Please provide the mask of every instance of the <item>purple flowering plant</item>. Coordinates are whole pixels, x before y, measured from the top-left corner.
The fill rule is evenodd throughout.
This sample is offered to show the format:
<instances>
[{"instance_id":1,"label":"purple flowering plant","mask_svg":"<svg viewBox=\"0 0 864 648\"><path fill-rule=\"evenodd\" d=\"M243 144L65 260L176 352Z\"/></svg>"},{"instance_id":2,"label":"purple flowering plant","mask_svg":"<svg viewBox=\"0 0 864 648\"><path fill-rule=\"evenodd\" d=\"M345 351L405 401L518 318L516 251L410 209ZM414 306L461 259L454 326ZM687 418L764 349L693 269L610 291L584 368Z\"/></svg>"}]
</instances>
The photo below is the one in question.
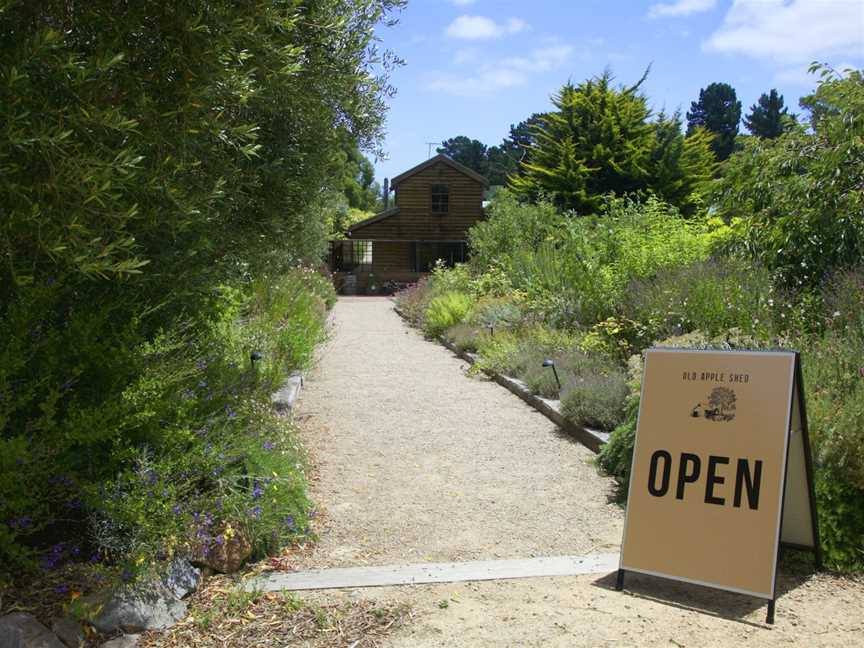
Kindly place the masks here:
<instances>
[{"instance_id":1,"label":"purple flowering plant","mask_svg":"<svg viewBox=\"0 0 864 648\"><path fill-rule=\"evenodd\" d=\"M219 295L224 309L205 333L186 327L161 332L145 344L131 344L107 353L83 346L87 359L99 358L127 376L121 393L104 386L105 409L79 409L80 428L65 428L67 436L49 446L39 436L0 438L0 571L30 569L56 571L69 563L96 558L98 565L134 574L163 557L188 550L193 541L213 542L224 522L247 535L259 557L299 538L306 526L306 484L296 443L285 443L294 434L290 424L270 410L270 395L281 383L289 369L303 367L323 334L321 301L310 293L306 275L236 288L230 296ZM68 372L58 379L56 392L64 407L73 407L90 381L85 360L71 382ZM56 529L47 545L29 542L46 528ZM252 368L248 349L260 350L261 358ZM72 546L83 537L87 540L81 547ZM286 514L297 522L286 526ZM64 538L64 529L75 530Z\"/></svg>"}]
</instances>

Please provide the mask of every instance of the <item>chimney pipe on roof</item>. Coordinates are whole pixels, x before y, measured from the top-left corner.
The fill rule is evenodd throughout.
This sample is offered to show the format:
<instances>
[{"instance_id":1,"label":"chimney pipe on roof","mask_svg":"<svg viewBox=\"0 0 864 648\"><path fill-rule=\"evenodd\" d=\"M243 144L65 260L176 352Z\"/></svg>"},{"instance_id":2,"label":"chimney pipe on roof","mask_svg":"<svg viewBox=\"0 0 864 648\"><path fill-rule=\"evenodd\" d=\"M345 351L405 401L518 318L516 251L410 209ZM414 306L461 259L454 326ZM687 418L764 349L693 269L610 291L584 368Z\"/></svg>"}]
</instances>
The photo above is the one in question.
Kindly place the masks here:
<instances>
[{"instance_id":1,"label":"chimney pipe on roof","mask_svg":"<svg viewBox=\"0 0 864 648\"><path fill-rule=\"evenodd\" d=\"M389 179L385 177L384 181L383 192L383 196L384 210L388 209L389 205L389 194L390 192Z\"/></svg>"}]
</instances>

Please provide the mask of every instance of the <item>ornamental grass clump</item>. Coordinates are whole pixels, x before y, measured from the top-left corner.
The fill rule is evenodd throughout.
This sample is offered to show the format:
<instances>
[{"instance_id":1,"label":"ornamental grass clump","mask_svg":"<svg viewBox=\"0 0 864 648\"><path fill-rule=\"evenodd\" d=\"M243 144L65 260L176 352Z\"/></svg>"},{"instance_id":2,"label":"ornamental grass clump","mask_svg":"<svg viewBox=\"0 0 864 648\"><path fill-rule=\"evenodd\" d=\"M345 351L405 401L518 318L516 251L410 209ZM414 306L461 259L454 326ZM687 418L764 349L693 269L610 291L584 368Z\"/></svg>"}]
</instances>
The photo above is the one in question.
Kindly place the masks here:
<instances>
[{"instance_id":1,"label":"ornamental grass clump","mask_svg":"<svg viewBox=\"0 0 864 648\"><path fill-rule=\"evenodd\" d=\"M425 313L425 324L424 329L428 335L433 336L441 335L449 328L462 322L466 317L472 305L472 300L468 295L458 292L448 292L432 299Z\"/></svg>"}]
</instances>

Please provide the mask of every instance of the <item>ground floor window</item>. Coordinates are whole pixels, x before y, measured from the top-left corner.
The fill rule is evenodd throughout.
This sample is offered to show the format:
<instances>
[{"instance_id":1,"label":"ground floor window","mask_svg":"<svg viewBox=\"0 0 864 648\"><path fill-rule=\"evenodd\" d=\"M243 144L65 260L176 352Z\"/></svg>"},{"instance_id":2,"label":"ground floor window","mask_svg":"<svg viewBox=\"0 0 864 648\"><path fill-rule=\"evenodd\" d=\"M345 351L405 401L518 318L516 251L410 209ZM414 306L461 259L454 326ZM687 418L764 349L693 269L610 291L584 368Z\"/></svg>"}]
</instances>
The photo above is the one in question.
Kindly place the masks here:
<instances>
[{"instance_id":1,"label":"ground floor window","mask_svg":"<svg viewBox=\"0 0 864 648\"><path fill-rule=\"evenodd\" d=\"M411 261L414 272L431 272L440 259L447 267L451 267L457 263L465 263L467 256L467 243L461 242L416 242L411 244Z\"/></svg>"},{"instance_id":2,"label":"ground floor window","mask_svg":"<svg viewBox=\"0 0 864 648\"><path fill-rule=\"evenodd\" d=\"M371 271L373 256L373 241L354 241L346 240L334 242L332 246L332 270L337 271L351 272L354 271L366 272Z\"/></svg>"}]
</instances>

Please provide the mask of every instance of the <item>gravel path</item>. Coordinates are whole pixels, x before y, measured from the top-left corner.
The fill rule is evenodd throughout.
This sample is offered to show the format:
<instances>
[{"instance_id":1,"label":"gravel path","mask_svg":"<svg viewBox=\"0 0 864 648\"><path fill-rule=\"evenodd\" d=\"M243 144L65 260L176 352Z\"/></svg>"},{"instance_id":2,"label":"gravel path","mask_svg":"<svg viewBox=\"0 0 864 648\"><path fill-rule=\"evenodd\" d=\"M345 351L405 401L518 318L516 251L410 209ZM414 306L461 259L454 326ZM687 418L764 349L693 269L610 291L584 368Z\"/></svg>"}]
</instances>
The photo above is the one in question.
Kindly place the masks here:
<instances>
[{"instance_id":1,"label":"gravel path","mask_svg":"<svg viewBox=\"0 0 864 648\"><path fill-rule=\"evenodd\" d=\"M321 537L312 554L290 561L297 567L430 562L617 551L624 514L606 501L611 484L594 471L591 452L559 434L556 426L495 383L465 376L466 364L406 326L385 299L342 298L334 310L334 334L306 385L299 406L302 432L316 470L311 491L322 512L316 527ZM303 593L313 602L398 600L413 606L413 621L383 641L390 648L637 646L677 647L800 646L845 648L864 644L864 579L780 572L777 626L764 625L765 601L687 584L630 573L625 593L614 592L614 575L374 588Z\"/></svg>"},{"instance_id":2,"label":"gravel path","mask_svg":"<svg viewBox=\"0 0 864 648\"><path fill-rule=\"evenodd\" d=\"M311 493L322 514L317 529L321 537L311 561L318 567L544 556L618 550L623 518L620 508L607 502L612 482L599 476L591 463L593 453L559 433L557 426L492 381L466 377L466 364L441 346L427 340L406 325L393 310L391 301L383 298L341 298L334 309L332 336L307 380L298 406L304 439L317 471Z\"/></svg>"}]
</instances>

